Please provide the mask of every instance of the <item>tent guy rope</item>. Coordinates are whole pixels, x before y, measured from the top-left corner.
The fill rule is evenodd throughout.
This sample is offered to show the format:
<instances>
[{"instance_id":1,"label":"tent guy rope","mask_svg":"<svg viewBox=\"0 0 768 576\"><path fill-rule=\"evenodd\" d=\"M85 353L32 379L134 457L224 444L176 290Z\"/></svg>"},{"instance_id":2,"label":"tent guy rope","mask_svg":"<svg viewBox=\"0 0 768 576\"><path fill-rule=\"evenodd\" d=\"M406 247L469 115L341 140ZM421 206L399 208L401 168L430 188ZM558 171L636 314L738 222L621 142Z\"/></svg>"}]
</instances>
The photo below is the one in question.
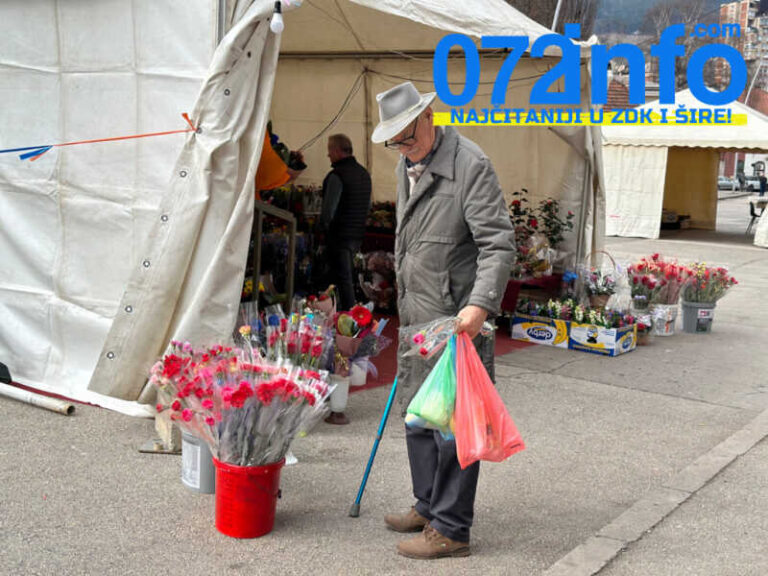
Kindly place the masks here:
<instances>
[{"instance_id":1,"label":"tent guy rope","mask_svg":"<svg viewBox=\"0 0 768 576\"><path fill-rule=\"evenodd\" d=\"M186 129L148 133L106 138L75 141L49 145L43 145L5 149L0 150L0 154L23 152L20 156L20 160L26 160L35 161L51 149L55 147L60 147L127 140L192 132L196 132L198 129L193 123L187 114L183 112L182 116L190 127Z\"/></svg>"}]
</instances>

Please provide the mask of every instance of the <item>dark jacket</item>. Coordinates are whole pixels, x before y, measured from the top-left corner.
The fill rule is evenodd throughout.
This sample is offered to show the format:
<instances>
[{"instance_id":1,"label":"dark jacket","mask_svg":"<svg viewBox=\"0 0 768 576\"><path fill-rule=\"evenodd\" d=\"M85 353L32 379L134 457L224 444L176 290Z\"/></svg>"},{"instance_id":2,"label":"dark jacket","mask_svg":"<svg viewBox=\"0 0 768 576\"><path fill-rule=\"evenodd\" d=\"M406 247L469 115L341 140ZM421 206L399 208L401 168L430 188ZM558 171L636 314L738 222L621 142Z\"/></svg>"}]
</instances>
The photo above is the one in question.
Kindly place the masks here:
<instances>
[{"instance_id":1,"label":"dark jacket","mask_svg":"<svg viewBox=\"0 0 768 576\"><path fill-rule=\"evenodd\" d=\"M328 184L333 174L342 182L341 194L328 226L327 238L330 243L342 243L359 244L362 240L365 233L367 219L371 201L372 188L370 175L364 167L357 162L354 156L349 156L332 164L332 169L326 177L323 184L324 196L328 191Z\"/></svg>"}]
</instances>

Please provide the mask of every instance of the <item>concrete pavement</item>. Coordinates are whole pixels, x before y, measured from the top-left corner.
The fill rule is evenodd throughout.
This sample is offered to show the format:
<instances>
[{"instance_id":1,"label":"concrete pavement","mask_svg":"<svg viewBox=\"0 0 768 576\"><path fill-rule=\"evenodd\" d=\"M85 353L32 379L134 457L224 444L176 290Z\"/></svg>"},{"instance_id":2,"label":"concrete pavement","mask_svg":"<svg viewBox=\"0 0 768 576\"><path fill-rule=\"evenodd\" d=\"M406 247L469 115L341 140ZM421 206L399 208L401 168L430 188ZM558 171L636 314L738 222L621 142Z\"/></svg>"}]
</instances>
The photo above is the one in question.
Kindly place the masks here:
<instances>
[{"instance_id":1,"label":"concrete pavement","mask_svg":"<svg viewBox=\"0 0 768 576\"><path fill-rule=\"evenodd\" d=\"M728 265L741 283L718 305L712 334L656 338L652 345L615 359L536 346L514 352L499 360L499 390L527 442L527 450L501 464L482 464L471 558L422 563L398 557L393 549L400 536L384 529L381 518L387 511L407 509L411 501L403 425L394 413L385 433L357 520L348 517L387 395L383 387L350 396L351 426L321 425L294 445L299 464L284 469L275 530L258 540L237 541L218 534L213 525L214 497L192 493L179 482L180 458L139 454L136 449L152 435L152 423L81 405L70 419L0 398L0 574L408 574L472 573L533 575L556 571L570 557L567 574L589 573L590 566L608 575L655 574L768 574L768 561L756 551L764 549L766 486L765 442L708 470L711 477L685 491L677 482L696 461L718 459L717 447L742 437L768 407L768 389L765 379L768 272L768 252L741 242L736 230L739 204L721 210L732 219L730 233L713 242L711 235L685 230L663 240L610 239L607 248L621 260L658 252L687 261L693 259ZM579 561L579 549L601 535L613 541ZM640 538L627 544L620 538L651 522ZM655 514L642 511L642 502L657 503ZM707 554L708 542L717 544L717 553Z\"/></svg>"}]
</instances>

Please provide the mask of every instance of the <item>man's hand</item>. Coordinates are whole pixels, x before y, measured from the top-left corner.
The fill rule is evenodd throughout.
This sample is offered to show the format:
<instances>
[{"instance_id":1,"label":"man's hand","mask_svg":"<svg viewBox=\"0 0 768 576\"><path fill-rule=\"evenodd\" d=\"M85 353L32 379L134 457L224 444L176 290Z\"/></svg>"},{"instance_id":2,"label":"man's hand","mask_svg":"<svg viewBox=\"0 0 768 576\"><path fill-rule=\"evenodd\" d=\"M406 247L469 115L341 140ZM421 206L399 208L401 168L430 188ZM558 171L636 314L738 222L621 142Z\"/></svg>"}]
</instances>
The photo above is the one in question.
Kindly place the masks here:
<instances>
[{"instance_id":1,"label":"man's hand","mask_svg":"<svg viewBox=\"0 0 768 576\"><path fill-rule=\"evenodd\" d=\"M474 339L480 331L486 319L488 314L486 310L480 307L472 305L469 305L462 309L458 315L461 321L458 326L457 333L466 332L472 340Z\"/></svg>"}]
</instances>

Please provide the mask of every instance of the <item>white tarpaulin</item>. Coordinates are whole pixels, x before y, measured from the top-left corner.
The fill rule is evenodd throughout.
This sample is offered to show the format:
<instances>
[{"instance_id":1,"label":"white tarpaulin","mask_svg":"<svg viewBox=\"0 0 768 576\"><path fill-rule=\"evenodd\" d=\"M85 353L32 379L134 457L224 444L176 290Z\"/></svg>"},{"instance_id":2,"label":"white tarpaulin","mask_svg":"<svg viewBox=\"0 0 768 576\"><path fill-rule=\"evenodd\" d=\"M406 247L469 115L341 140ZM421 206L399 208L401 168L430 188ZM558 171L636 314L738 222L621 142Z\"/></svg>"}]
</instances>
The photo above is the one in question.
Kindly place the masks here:
<instances>
[{"instance_id":1,"label":"white tarpaulin","mask_svg":"<svg viewBox=\"0 0 768 576\"><path fill-rule=\"evenodd\" d=\"M698 226L706 228L713 228L716 209L717 172L713 167L711 154L695 154L691 149L768 150L768 117L738 102L723 106L734 114L747 115L747 126L708 125L690 126L664 125L660 126L618 125L603 127L603 152L605 160L606 210L606 235L614 236L658 238L663 207L699 215ZM658 101L644 105L636 110L658 112L665 108L670 118L674 118L675 111L702 107L702 103L695 98L689 90L676 93L676 105L660 105ZM762 221L755 237L755 244L768 247L768 230ZM670 162L674 159L675 170L670 172Z\"/></svg>"},{"instance_id":2,"label":"white tarpaulin","mask_svg":"<svg viewBox=\"0 0 768 576\"><path fill-rule=\"evenodd\" d=\"M649 238L658 238L667 163L668 148L660 147L603 146L603 156L605 167L606 209L606 236L633 236Z\"/></svg>"},{"instance_id":3,"label":"white tarpaulin","mask_svg":"<svg viewBox=\"0 0 768 576\"><path fill-rule=\"evenodd\" d=\"M409 56L410 72L430 77L432 44L419 34L402 46L389 39L412 26L423 31L425 26L354 3L309 0L298 10L286 13L284 41L297 59L279 64L298 84L275 91L275 107L271 105L280 38L267 30L274 3L270 0L230 3L225 16L233 27L218 47L200 91L200 76L210 57L216 27L213 8L206 2L117 1L39 2L49 10L38 19L50 28L29 33L29 3L20 1L0 4L0 53L19 61L0 65L7 106L2 109L2 148L176 128L179 113L186 110L202 130L195 135L53 150L33 164L0 156L0 220L0 356L20 383L131 413L141 413L146 372L171 337L201 342L226 340L231 334L241 290L253 211L253 179L270 110L315 135L339 107L334 81L353 79L362 54L348 60L337 78L322 77L318 59L302 63L297 51L327 58L327 51L420 50L428 53L419 60ZM602 231L599 132L574 129L558 138L545 129L474 129L470 137L494 143L484 146L513 190L528 183L535 195L551 194L579 212L578 244L581 252L598 246ZM490 18L487 1L371 2L379 9L473 34L500 33L503 22L515 22L507 31L537 37L547 31L499 0ZM369 111L376 91L394 83L399 71L380 62L382 71L367 88ZM526 107L530 80L511 86L519 94L510 105ZM48 54L55 46L38 46L33 39L60 38L61 53ZM366 139L377 117L356 118ZM548 64L528 60L529 69L539 78ZM73 52L78 58L70 71L57 68ZM317 17L331 13L342 34ZM312 90L296 91L306 77L313 80ZM35 59L44 57L50 69L39 71ZM168 80L154 92L143 89ZM430 30L431 38L440 38L445 32ZM192 95L199 90L198 102L192 107Z\"/></svg>"},{"instance_id":4,"label":"white tarpaulin","mask_svg":"<svg viewBox=\"0 0 768 576\"><path fill-rule=\"evenodd\" d=\"M19 160L19 154L0 154L0 362L8 364L16 381L44 390L130 412L137 410L135 405L88 392L87 386L134 265L141 260L142 244L152 227L175 160L184 142L184 134L54 149L34 162ZM187 128L180 113L191 112L215 47L214 6L210 0L95 1L2 0L0 12L0 149L50 144Z\"/></svg>"}]
</instances>

